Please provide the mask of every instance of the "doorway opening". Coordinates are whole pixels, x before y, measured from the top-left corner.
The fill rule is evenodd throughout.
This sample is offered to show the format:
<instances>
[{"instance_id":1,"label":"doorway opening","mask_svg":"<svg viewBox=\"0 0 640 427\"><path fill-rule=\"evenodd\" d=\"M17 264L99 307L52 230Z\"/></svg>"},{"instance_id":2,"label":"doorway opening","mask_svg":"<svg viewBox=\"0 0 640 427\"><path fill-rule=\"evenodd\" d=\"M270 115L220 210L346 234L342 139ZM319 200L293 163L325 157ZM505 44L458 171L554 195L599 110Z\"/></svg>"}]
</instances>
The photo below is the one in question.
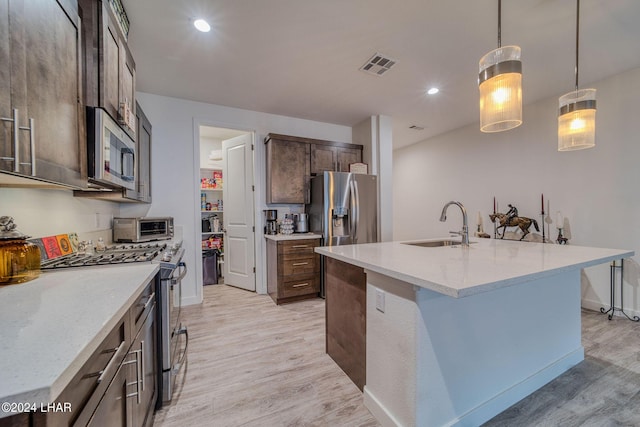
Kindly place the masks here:
<instances>
[{"instance_id":1,"label":"doorway opening","mask_svg":"<svg viewBox=\"0 0 640 427\"><path fill-rule=\"evenodd\" d=\"M200 194L199 206L200 216L200 250L202 257L202 285L227 284L251 291L256 291L255 276L255 244L253 177L253 132L205 125L199 125L200 180L197 184Z\"/></svg>"}]
</instances>

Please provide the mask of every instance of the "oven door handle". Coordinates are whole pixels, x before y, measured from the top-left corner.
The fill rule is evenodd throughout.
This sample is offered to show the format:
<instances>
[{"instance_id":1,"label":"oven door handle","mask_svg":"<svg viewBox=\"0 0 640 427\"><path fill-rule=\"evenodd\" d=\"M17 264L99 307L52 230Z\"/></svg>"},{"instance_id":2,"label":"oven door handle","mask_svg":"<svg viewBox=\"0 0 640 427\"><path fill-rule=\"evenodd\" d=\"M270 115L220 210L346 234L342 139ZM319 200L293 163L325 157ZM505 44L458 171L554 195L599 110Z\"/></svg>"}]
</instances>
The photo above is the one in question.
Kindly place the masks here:
<instances>
[{"instance_id":1,"label":"oven door handle","mask_svg":"<svg viewBox=\"0 0 640 427\"><path fill-rule=\"evenodd\" d=\"M182 262L177 263L178 267L183 267L182 271L178 277L176 278L172 278L171 280L171 284L174 285L178 283L186 276L187 272L187 267L186 263L181 261Z\"/></svg>"}]
</instances>

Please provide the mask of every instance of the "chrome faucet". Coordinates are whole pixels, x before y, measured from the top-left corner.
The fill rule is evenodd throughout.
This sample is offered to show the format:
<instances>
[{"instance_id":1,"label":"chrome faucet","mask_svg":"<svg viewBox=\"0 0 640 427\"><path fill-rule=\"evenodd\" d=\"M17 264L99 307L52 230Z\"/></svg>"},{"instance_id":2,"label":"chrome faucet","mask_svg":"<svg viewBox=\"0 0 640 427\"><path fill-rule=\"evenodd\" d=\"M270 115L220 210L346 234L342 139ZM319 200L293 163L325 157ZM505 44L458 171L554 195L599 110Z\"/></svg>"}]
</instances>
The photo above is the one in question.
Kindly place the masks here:
<instances>
[{"instance_id":1,"label":"chrome faucet","mask_svg":"<svg viewBox=\"0 0 640 427\"><path fill-rule=\"evenodd\" d=\"M453 204L457 205L461 209L463 217L463 225L462 230L457 232L451 230L450 233L462 236L462 246L468 247L469 245L468 225L466 209L460 202L454 201L450 201L443 207L442 212L440 217L440 221L442 222L446 221L446 213L449 206Z\"/></svg>"}]
</instances>

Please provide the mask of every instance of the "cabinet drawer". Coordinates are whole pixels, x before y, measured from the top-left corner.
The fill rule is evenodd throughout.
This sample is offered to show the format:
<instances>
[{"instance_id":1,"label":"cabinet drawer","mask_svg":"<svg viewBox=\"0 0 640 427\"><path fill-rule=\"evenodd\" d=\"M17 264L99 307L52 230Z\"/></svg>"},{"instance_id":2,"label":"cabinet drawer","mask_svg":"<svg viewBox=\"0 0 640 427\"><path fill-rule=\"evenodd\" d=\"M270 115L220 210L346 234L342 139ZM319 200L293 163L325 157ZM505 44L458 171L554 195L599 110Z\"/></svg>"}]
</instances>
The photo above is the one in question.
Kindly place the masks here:
<instances>
[{"instance_id":1,"label":"cabinet drawer","mask_svg":"<svg viewBox=\"0 0 640 427\"><path fill-rule=\"evenodd\" d=\"M305 240L301 240L285 241L279 242L279 254L287 255L291 254L304 255L310 255L314 254L314 248L319 246L319 239L307 239Z\"/></svg>"},{"instance_id":2,"label":"cabinet drawer","mask_svg":"<svg viewBox=\"0 0 640 427\"><path fill-rule=\"evenodd\" d=\"M285 258L282 262L282 271L284 276L289 276L301 274L319 273L319 262L317 262L316 256L310 256L306 255L304 256L296 256L291 259L287 259Z\"/></svg>"},{"instance_id":3,"label":"cabinet drawer","mask_svg":"<svg viewBox=\"0 0 640 427\"><path fill-rule=\"evenodd\" d=\"M46 419L46 425L71 425L76 422L84 407L89 407L96 396L102 396L118 367L124 359L131 342L129 331L130 326L128 321L129 317L125 315L118 324L103 341L84 365L74 377L56 400L56 402L67 402L71 403L72 412L47 412L38 415Z\"/></svg>"},{"instance_id":4,"label":"cabinet drawer","mask_svg":"<svg viewBox=\"0 0 640 427\"><path fill-rule=\"evenodd\" d=\"M136 300L130 310L131 321L132 327L131 336L135 337L146 319L148 313L152 308L156 299L155 290L155 280L151 280Z\"/></svg>"},{"instance_id":5,"label":"cabinet drawer","mask_svg":"<svg viewBox=\"0 0 640 427\"><path fill-rule=\"evenodd\" d=\"M287 278L283 284L281 289L283 298L311 294L319 292L319 275L311 275L303 275Z\"/></svg>"}]
</instances>

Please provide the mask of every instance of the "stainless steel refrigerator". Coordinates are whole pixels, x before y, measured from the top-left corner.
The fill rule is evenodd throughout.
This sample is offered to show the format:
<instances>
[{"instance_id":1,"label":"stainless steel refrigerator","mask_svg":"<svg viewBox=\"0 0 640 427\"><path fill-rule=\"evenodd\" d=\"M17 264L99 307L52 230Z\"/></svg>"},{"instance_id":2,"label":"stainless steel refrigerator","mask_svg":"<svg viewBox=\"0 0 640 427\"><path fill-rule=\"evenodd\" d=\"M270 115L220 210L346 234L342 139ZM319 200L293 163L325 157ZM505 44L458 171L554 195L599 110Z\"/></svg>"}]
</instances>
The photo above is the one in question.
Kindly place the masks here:
<instances>
[{"instance_id":1,"label":"stainless steel refrigerator","mask_svg":"<svg viewBox=\"0 0 640 427\"><path fill-rule=\"evenodd\" d=\"M377 225L377 176L342 172L324 172L323 175L314 176L311 180L311 201L306 207L306 211L309 215L309 226L311 231L322 235L324 246L334 246L378 242ZM324 296L324 262L322 262L321 296Z\"/></svg>"}]
</instances>

